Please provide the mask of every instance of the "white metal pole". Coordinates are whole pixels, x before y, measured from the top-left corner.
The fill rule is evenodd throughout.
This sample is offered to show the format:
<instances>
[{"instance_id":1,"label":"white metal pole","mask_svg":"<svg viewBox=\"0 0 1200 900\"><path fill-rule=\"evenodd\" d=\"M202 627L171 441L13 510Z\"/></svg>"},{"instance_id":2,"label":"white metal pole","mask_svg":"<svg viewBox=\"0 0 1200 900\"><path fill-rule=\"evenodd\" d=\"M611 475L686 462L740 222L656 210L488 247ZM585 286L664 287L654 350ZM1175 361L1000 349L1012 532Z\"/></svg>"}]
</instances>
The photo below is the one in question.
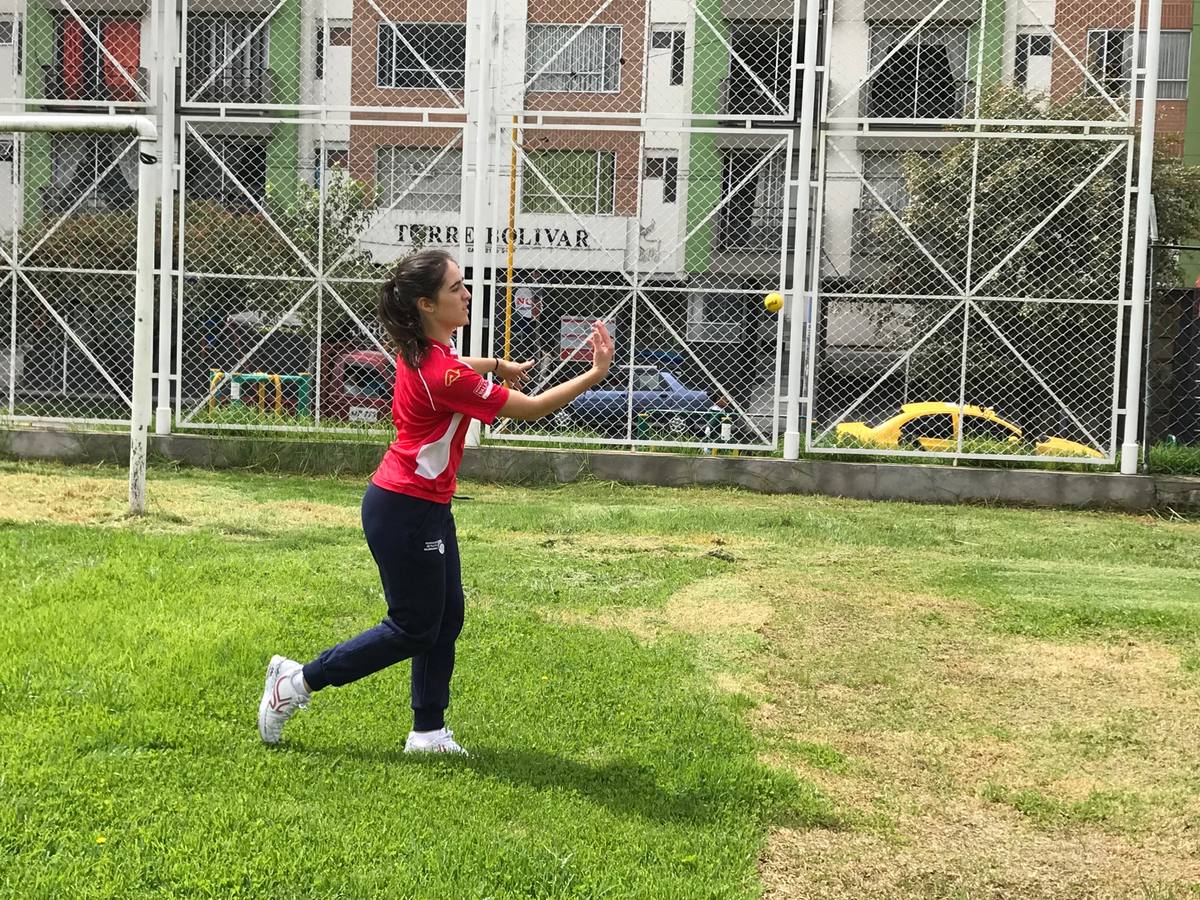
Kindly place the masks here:
<instances>
[{"instance_id":1,"label":"white metal pole","mask_svg":"<svg viewBox=\"0 0 1200 900\"><path fill-rule=\"evenodd\" d=\"M807 277L811 194L811 176L816 104L816 73L820 19L820 0L806 0L805 33L801 95L800 99L799 184L796 207L796 236L794 241L791 304L789 310L789 349L786 424L784 439L784 458L793 460L799 457L801 442L799 419L800 395L802 382L800 369L803 356L803 326L808 307Z\"/></svg>"},{"instance_id":2,"label":"white metal pole","mask_svg":"<svg viewBox=\"0 0 1200 900\"><path fill-rule=\"evenodd\" d=\"M1142 375L1142 348L1144 329L1148 249L1152 195L1152 176L1158 89L1158 71L1162 10L1162 0L1148 0L1144 90L1140 136L1138 182L1135 225L1130 320L1124 412L1124 438L1121 448L1120 472L1124 474L1134 474L1138 471L1139 453L1139 409Z\"/></svg>"},{"instance_id":3,"label":"white metal pole","mask_svg":"<svg viewBox=\"0 0 1200 900\"><path fill-rule=\"evenodd\" d=\"M472 355L481 355L483 318L486 307L484 270L487 215L485 205L486 191L485 174L488 168L490 134L493 128L490 89L490 73L492 50L492 0L479 0L479 26L477 94L476 101L476 128L474 198L473 202L474 238L472 253L472 306L470 320L470 345ZM478 446L480 442L480 422L472 420L467 437L467 446Z\"/></svg>"},{"instance_id":4,"label":"white metal pole","mask_svg":"<svg viewBox=\"0 0 1200 900\"><path fill-rule=\"evenodd\" d=\"M171 385L173 296L174 204L175 167L174 140L176 47L175 0L161 0L162 14L162 39L160 75L160 135L159 156L161 175L160 250L158 362L158 403L155 418L155 432L162 436L171 432Z\"/></svg>"},{"instance_id":5,"label":"white metal pole","mask_svg":"<svg viewBox=\"0 0 1200 900\"><path fill-rule=\"evenodd\" d=\"M145 486L147 455L147 433L151 416L153 364L152 355L153 326L155 189L157 136L142 134L139 141L138 195L135 311L129 487L130 512L141 515L145 510Z\"/></svg>"}]
</instances>

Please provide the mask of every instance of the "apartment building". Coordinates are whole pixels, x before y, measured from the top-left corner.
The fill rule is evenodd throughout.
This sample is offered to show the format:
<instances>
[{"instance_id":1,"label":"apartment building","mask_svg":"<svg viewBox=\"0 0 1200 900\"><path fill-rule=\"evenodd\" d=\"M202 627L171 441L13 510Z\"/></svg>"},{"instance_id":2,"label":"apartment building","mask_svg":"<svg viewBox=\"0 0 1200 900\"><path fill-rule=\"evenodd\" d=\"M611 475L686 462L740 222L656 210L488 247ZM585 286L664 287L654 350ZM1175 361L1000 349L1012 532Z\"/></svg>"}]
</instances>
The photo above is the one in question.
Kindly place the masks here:
<instances>
[{"instance_id":1,"label":"apartment building","mask_svg":"<svg viewBox=\"0 0 1200 900\"><path fill-rule=\"evenodd\" d=\"M618 270L642 268L652 282L758 286L778 281L788 177L796 162L772 132L794 128L799 78L794 68L806 23L794 34L795 4L776 0L618 0L597 13L595 3L512 0L499 5L502 36L494 89L500 127L493 139L495 221L478 236L462 214L464 174L473 164L475 137L467 125L480 57L469 23L477 11L465 0L430 5L412 0L259 3L248 0L207 0L190 4L178 23L185 34L177 106L181 115L215 117L185 133L188 196L242 209L297 173L315 185L326 171L343 171L370 186L382 212L369 237L373 253L388 259L416 243L469 249L477 239L503 248L511 237L524 267L617 280ZM968 111L976 95L975 60L982 41L986 77L1055 99L1083 90L1120 93L1135 62L1131 4L1114 0L1051 0L981 4L954 1L909 41L915 6L903 0L846 0L838 5L829 38L829 118L924 122L931 129ZM145 0L61 5L31 1L0 16L0 100L15 108L69 110L144 109L152 99L155 29ZM28 136L22 154L0 141L0 205L5 224L41 211L115 208L132 202L133 164L121 141L98 136ZM878 194L902 206L903 181L893 143L861 141L851 151L874 192L855 182L827 210L825 251L836 260L871 254L860 223ZM1200 159L1200 111L1190 107L1192 4L1169 0L1164 5L1159 125L1188 159ZM517 121L518 163L508 167L509 114L532 108L554 114L551 124ZM306 108L335 110L320 126L299 112ZM608 117L589 125L569 114L597 111ZM417 109L445 111L419 123ZM515 229L507 230L510 185Z\"/></svg>"}]
</instances>

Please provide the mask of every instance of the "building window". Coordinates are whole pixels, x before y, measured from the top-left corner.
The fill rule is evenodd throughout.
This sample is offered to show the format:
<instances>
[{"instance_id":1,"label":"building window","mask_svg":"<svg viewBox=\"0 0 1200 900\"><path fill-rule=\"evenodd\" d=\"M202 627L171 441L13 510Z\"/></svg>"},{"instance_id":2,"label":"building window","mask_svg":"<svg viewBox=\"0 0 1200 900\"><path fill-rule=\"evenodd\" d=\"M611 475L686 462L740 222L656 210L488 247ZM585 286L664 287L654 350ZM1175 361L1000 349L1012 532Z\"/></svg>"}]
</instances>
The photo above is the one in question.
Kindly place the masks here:
<instances>
[{"instance_id":1,"label":"building window","mask_svg":"<svg viewBox=\"0 0 1200 900\"><path fill-rule=\"evenodd\" d=\"M725 297L700 293L688 293L687 298L686 338L689 343L711 343L728 344L740 342L744 335L744 327L740 318L745 306L743 297Z\"/></svg>"},{"instance_id":2,"label":"building window","mask_svg":"<svg viewBox=\"0 0 1200 900\"><path fill-rule=\"evenodd\" d=\"M615 166L615 153L599 151L543 150L527 152L523 175L522 210L529 213L561 213L565 208L555 194L562 198L568 211L583 215L612 215L614 210Z\"/></svg>"},{"instance_id":3,"label":"building window","mask_svg":"<svg viewBox=\"0 0 1200 900\"><path fill-rule=\"evenodd\" d=\"M865 92L866 117L871 118L914 119L961 118L966 104L970 82L965 79L968 62L968 29L953 23L928 27L900 44L911 30L911 25L870 26L870 68L878 67Z\"/></svg>"},{"instance_id":4,"label":"building window","mask_svg":"<svg viewBox=\"0 0 1200 900\"><path fill-rule=\"evenodd\" d=\"M54 99L104 101L131 101L138 98L136 84L140 62L141 25L137 19L119 19L106 16L84 15L81 21L69 16L59 16L56 25L55 66L48 68L45 88L47 98Z\"/></svg>"},{"instance_id":5,"label":"building window","mask_svg":"<svg viewBox=\"0 0 1200 900\"><path fill-rule=\"evenodd\" d=\"M1088 69L1109 96L1116 98L1127 96L1132 75L1132 33L1127 30L1096 30L1088 32ZM1167 100L1187 99L1190 47L1190 31L1165 31L1161 33L1159 69L1159 98ZM1141 32L1139 40L1137 67L1143 67L1145 63L1145 32ZM1139 78L1137 91L1140 98L1144 91L1144 79Z\"/></svg>"},{"instance_id":6,"label":"building window","mask_svg":"<svg viewBox=\"0 0 1200 900\"><path fill-rule=\"evenodd\" d=\"M191 142L187 150L187 192L191 198L216 201L226 208L246 211L255 210L254 200L261 205L265 200L267 144L266 138L252 138L237 136L206 136L202 138L222 162L220 166L209 151L199 145L198 141Z\"/></svg>"},{"instance_id":7,"label":"building window","mask_svg":"<svg viewBox=\"0 0 1200 900\"><path fill-rule=\"evenodd\" d=\"M381 87L419 89L463 89L465 82L466 25L455 23L395 23L385 22L378 25L377 58L377 84Z\"/></svg>"},{"instance_id":8,"label":"building window","mask_svg":"<svg viewBox=\"0 0 1200 900\"><path fill-rule=\"evenodd\" d=\"M792 56L794 51L791 21L765 20L731 22L729 38L734 54L729 55L729 66L722 105L722 113L744 115L781 115L789 107L789 84L793 73Z\"/></svg>"},{"instance_id":9,"label":"building window","mask_svg":"<svg viewBox=\"0 0 1200 900\"><path fill-rule=\"evenodd\" d=\"M316 25L315 48L314 77L318 79L323 79L325 75L325 60L327 47L351 47L351 28L347 25L335 25L329 24L327 29L325 20L318 19Z\"/></svg>"},{"instance_id":10,"label":"building window","mask_svg":"<svg viewBox=\"0 0 1200 900\"><path fill-rule=\"evenodd\" d=\"M1014 64L1014 84L1022 91L1033 94L1043 94L1049 92L1051 84L1052 35L1042 32L1034 33L1018 33L1016 37L1016 48Z\"/></svg>"},{"instance_id":11,"label":"building window","mask_svg":"<svg viewBox=\"0 0 1200 900\"><path fill-rule=\"evenodd\" d=\"M335 179L348 176L349 166L349 151L345 144L337 143L329 143L317 155L322 158L320 165L313 164L313 186L319 190L324 177L330 185L334 183Z\"/></svg>"},{"instance_id":12,"label":"building window","mask_svg":"<svg viewBox=\"0 0 1200 900\"><path fill-rule=\"evenodd\" d=\"M51 177L44 203L50 211L62 211L73 207L82 212L130 208L135 200L137 180L137 155L130 139L122 135L60 134L52 136L51 153Z\"/></svg>"},{"instance_id":13,"label":"building window","mask_svg":"<svg viewBox=\"0 0 1200 900\"><path fill-rule=\"evenodd\" d=\"M530 91L608 93L620 91L621 26L593 25L530 24L527 29L526 78Z\"/></svg>"},{"instance_id":14,"label":"building window","mask_svg":"<svg viewBox=\"0 0 1200 900\"><path fill-rule=\"evenodd\" d=\"M655 27L651 40L651 50L653 54L669 53L670 57L669 75L668 84L674 86L682 85L684 81L685 49L685 30L680 26L660 26Z\"/></svg>"},{"instance_id":15,"label":"building window","mask_svg":"<svg viewBox=\"0 0 1200 900\"><path fill-rule=\"evenodd\" d=\"M188 98L193 102L210 103L262 103L268 101L265 91L268 60L268 26L258 17L215 15L190 15L188 21L187 48Z\"/></svg>"},{"instance_id":16,"label":"building window","mask_svg":"<svg viewBox=\"0 0 1200 900\"><path fill-rule=\"evenodd\" d=\"M444 152L440 149L389 146L377 148L375 172L378 205L397 209L423 211L458 211L461 203L461 178L462 150L454 149Z\"/></svg>"},{"instance_id":17,"label":"building window","mask_svg":"<svg viewBox=\"0 0 1200 900\"><path fill-rule=\"evenodd\" d=\"M867 183L860 187L859 207L853 212L852 233L852 252L859 256L873 256L879 253L878 231L893 220L887 209L899 215L908 203L907 186L902 163L902 153L868 151L863 154L863 180Z\"/></svg>"},{"instance_id":18,"label":"building window","mask_svg":"<svg viewBox=\"0 0 1200 900\"><path fill-rule=\"evenodd\" d=\"M647 155L645 162L645 180L662 180L662 203L675 203L677 198L678 157L673 154L652 153Z\"/></svg>"},{"instance_id":19,"label":"building window","mask_svg":"<svg viewBox=\"0 0 1200 900\"><path fill-rule=\"evenodd\" d=\"M784 208L785 160L779 151L737 150L726 153L723 162L722 196L729 198L719 213L718 234L718 248L723 250L779 248ZM773 155L763 164L764 156L768 151ZM757 173L749 177L757 167Z\"/></svg>"}]
</instances>

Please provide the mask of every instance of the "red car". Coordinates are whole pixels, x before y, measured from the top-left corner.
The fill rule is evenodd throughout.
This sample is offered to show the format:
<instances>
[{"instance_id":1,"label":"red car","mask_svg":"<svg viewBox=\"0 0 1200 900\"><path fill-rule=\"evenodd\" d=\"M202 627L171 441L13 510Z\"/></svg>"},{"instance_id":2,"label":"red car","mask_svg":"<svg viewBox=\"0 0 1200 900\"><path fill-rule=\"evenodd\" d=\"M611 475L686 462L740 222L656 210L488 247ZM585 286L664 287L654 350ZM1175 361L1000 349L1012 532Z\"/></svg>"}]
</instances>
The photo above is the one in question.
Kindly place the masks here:
<instances>
[{"instance_id":1,"label":"red car","mask_svg":"<svg viewBox=\"0 0 1200 900\"><path fill-rule=\"evenodd\" d=\"M382 352L371 350L358 350L331 356L326 364L322 377L320 406L322 419L338 419L354 423L390 423L395 371L392 358Z\"/></svg>"}]
</instances>

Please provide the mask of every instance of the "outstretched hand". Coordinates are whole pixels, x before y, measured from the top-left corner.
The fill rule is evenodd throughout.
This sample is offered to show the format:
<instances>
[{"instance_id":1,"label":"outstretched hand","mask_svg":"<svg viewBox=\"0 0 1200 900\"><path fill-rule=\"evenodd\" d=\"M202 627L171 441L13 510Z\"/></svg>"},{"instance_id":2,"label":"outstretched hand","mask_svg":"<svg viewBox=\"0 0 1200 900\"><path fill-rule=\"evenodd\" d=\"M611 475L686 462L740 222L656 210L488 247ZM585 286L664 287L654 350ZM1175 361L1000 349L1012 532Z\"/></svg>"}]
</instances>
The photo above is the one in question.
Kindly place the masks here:
<instances>
[{"instance_id":1,"label":"outstretched hand","mask_svg":"<svg viewBox=\"0 0 1200 900\"><path fill-rule=\"evenodd\" d=\"M603 375L607 373L610 367L614 353L614 343L604 322L597 321L593 323L592 330L589 340L592 350L592 369Z\"/></svg>"},{"instance_id":2,"label":"outstretched hand","mask_svg":"<svg viewBox=\"0 0 1200 900\"><path fill-rule=\"evenodd\" d=\"M510 360L500 359L498 366L497 374L508 386L520 389L529 377L529 373L536 361L532 359L522 363Z\"/></svg>"}]
</instances>

